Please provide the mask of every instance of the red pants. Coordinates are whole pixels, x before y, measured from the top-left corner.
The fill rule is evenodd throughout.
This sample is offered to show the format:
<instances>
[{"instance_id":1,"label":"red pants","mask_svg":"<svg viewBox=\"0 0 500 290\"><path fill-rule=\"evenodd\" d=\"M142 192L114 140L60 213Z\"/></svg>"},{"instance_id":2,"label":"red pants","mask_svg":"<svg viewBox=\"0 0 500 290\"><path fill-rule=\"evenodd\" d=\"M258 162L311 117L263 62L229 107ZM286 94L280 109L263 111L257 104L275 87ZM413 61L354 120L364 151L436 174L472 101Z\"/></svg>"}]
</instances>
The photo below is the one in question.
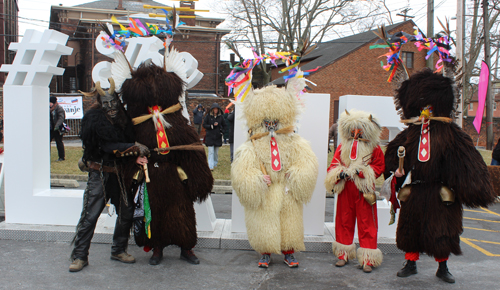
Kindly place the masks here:
<instances>
[{"instance_id":1,"label":"red pants","mask_svg":"<svg viewBox=\"0 0 500 290\"><path fill-rule=\"evenodd\" d=\"M341 244L346 245L351 245L353 242L356 221L357 219L358 234L359 242L361 248L373 249L377 249L377 236L378 230L377 209L376 204L371 207L352 181L347 181L341 194L338 195L337 208L335 226L336 241Z\"/></svg>"},{"instance_id":2,"label":"red pants","mask_svg":"<svg viewBox=\"0 0 500 290\"><path fill-rule=\"evenodd\" d=\"M405 253L405 259L411 261L415 261L419 260L419 253L417 252L409 252ZM448 260L448 257L444 258L439 258L435 257L435 261L440 263Z\"/></svg>"}]
</instances>

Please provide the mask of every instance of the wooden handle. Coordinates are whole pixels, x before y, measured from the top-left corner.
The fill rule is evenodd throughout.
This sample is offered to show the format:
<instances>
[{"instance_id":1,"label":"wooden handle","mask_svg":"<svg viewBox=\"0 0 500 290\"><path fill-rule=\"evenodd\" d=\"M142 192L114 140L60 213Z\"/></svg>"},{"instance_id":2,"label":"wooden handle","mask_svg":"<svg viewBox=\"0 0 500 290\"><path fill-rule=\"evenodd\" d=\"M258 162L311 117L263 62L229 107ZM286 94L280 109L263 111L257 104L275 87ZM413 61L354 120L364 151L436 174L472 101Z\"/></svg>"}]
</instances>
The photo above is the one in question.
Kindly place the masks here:
<instances>
[{"instance_id":1,"label":"wooden handle","mask_svg":"<svg viewBox=\"0 0 500 290\"><path fill-rule=\"evenodd\" d=\"M405 148L403 146L399 146L398 150L399 164L399 168L398 168L400 173L403 173L404 162L405 152Z\"/></svg>"},{"instance_id":2,"label":"wooden handle","mask_svg":"<svg viewBox=\"0 0 500 290\"><path fill-rule=\"evenodd\" d=\"M259 160L261 170L264 175L268 175L264 165L263 162ZM254 141L256 140L252 139L251 138L252 144L254 147L255 149L255 143ZM249 133L251 133L251 130L249 130ZM268 184L266 185L270 186L270 184Z\"/></svg>"},{"instance_id":3,"label":"wooden handle","mask_svg":"<svg viewBox=\"0 0 500 290\"><path fill-rule=\"evenodd\" d=\"M143 167L144 172L146 181L146 183L149 183L150 181L148 170L148 168L147 164L144 164Z\"/></svg>"}]
</instances>

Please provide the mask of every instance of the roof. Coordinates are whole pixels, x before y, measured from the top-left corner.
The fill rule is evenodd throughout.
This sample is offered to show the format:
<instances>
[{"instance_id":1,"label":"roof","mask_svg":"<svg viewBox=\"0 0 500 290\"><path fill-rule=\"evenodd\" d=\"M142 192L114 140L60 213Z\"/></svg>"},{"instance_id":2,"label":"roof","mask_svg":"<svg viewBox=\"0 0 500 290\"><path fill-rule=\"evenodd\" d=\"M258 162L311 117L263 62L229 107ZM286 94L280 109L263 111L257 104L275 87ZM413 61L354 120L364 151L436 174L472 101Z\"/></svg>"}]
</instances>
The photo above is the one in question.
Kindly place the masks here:
<instances>
[{"instance_id":1,"label":"roof","mask_svg":"<svg viewBox=\"0 0 500 290\"><path fill-rule=\"evenodd\" d=\"M375 42L378 38L373 32L377 30L372 30L365 32L342 38L320 43L313 51L305 56L301 61L310 61L299 68L303 71L313 69L319 66L325 67L354 51L366 44ZM390 31L409 22L413 22L409 20L407 21L387 26L386 27L386 31ZM283 85L285 80L281 77L271 82L274 84L279 85ZM315 73L311 71L311 75Z\"/></svg>"},{"instance_id":2,"label":"roof","mask_svg":"<svg viewBox=\"0 0 500 290\"><path fill-rule=\"evenodd\" d=\"M142 6L146 4L156 6L167 6L167 5L155 1L147 0L138 1L130 0L122 0L122 7L126 10L140 12L151 12L151 9L144 9ZM117 0L100 0L78 5L72 6L75 7L91 8L100 9L106 9L113 10L117 8L119 1Z\"/></svg>"}]
</instances>

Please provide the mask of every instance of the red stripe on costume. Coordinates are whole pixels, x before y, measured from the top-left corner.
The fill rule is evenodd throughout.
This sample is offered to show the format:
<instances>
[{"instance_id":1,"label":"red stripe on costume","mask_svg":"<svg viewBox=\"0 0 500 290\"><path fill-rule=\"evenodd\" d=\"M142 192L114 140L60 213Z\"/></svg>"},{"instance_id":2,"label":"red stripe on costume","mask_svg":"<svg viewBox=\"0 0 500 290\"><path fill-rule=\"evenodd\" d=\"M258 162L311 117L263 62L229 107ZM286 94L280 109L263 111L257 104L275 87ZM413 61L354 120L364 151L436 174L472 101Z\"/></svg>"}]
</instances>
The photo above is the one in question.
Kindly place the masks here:
<instances>
[{"instance_id":1,"label":"red stripe on costume","mask_svg":"<svg viewBox=\"0 0 500 290\"><path fill-rule=\"evenodd\" d=\"M419 253L417 252L409 252L405 253L405 259L411 261L418 261L419 259Z\"/></svg>"}]
</instances>

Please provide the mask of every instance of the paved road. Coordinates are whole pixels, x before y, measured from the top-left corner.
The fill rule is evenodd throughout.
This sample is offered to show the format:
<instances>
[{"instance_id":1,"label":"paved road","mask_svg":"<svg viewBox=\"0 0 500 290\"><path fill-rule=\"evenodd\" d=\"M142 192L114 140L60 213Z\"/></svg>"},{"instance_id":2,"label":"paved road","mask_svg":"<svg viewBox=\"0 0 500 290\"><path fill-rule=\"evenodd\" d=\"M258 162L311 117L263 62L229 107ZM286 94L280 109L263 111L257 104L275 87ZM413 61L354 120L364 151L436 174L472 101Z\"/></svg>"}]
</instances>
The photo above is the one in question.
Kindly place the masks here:
<instances>
[{"instance_id":1,"label":"paved road","mask_svg":"<svg viewBox=\"0 0 500 290\"><path fill-rule=\"evenodd\" d=\"M70 247L68 243L58 243L0 240L0 289L94 289L98 288L115 289L273 289L343 289L351 288L392 289L497 289L500 284L499 266L500 262L500 203L487 209L464 210L464 222L465 230L462 238L463 256L451 256L449 264L450 271L457 279L456 285L449 285L434 277L437 265L432 258L424 256L417 262L419 274L406 278L398 278L395 274L401 268L404 261L404 254L395 254L385 255L383 264L369 275L356 268L356 261L349 263L345 268L336 268L334 264L336 260L331 253L300 253L296 255L300 263L299 269L289 269L282 261L282 255L273 255L271 267L267 269L259 269L256 265L259 255L252 251L209 249L197 249L196 252L201 261L201 265L191 265L179 259L179 250L176 246L165 249L165 261L160 265L155 267L147 264L150 254L132 245L128 251L137 258L137 263L132 265L123 264L109 259L110 244L92 244L89 257L90 265L78 273L68 273ZM219 218L230 218L230 195L213 195L215 209ZM328 199L328 203L333 207L333 199Z\"/></svg>"}]
</instances>

